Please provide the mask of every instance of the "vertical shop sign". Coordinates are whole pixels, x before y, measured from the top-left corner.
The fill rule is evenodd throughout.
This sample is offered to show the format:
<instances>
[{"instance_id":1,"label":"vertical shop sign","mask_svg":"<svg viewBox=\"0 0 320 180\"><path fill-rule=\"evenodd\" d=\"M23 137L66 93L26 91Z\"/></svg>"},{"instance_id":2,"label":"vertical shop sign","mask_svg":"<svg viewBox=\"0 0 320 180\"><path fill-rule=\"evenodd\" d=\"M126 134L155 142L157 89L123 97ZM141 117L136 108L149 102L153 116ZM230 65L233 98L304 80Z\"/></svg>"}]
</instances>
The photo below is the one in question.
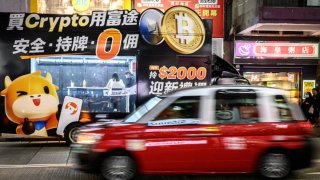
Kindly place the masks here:
<instances>
[{"instance_id":1,"label":"vertical shop sign","mask_svg":"<svg viewBox=\"0 0 320 180\"><path fill-rule=\"evenodd\" d=\"M142 12L146 9L151 8L155 8L160 10L163 12L173 6L184 6L188 7L198 13L199 16L203 19L211 19L213 22L213 28L212 26L213 32L212 37L217 38L223 38L224 36L224 0L183 0L185 1L177 0L169 0L171 1L165 0L135 0L134 3L134 7L137 11Z\"/></svg>"},{"instance_id":2,"label":"vertical shop sign","mask_svg":"<svg viewBox=\"0 0 320 180\"><path fill-rule=\"evenodd\" d=\"M315 80L303 80L303 87L302 92L303 90L303 97L301 98L305 99L306 98L306 94L307 92L311 92L312 94L312 89L315 88Z\"/></svg>"}]
</instances>

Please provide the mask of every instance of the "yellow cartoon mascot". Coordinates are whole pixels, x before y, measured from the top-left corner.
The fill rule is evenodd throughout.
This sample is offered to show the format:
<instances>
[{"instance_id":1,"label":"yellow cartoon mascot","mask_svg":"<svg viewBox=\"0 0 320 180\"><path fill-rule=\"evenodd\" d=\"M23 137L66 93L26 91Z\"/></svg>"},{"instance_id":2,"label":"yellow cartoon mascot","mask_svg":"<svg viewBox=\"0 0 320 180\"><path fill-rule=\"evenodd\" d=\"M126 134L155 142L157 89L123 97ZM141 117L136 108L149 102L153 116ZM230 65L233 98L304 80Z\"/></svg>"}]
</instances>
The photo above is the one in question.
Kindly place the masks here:
<instances>
[{"instance_id":1,"label":"yellow cartoon mascot","mask_svg":"<svg viewBox=\"0 0 320 180\"><path fill-rule=\"evenodd\" d=\"M21 76L16 79L12 82L9 76L5 76L5 89L1 93L2 96L5 96L5 111L7 116L9 120L17 124L16 133L19 134L46 136L48 136L47 130L57 128L58 122L56 117L56 113L58 109L59 100L56 92L58 89L57 85L52 84L52 77L50 73L46 73L46 77L42 77L40 71L38 71L33 73Z\"/></svg>"}]
</instances>

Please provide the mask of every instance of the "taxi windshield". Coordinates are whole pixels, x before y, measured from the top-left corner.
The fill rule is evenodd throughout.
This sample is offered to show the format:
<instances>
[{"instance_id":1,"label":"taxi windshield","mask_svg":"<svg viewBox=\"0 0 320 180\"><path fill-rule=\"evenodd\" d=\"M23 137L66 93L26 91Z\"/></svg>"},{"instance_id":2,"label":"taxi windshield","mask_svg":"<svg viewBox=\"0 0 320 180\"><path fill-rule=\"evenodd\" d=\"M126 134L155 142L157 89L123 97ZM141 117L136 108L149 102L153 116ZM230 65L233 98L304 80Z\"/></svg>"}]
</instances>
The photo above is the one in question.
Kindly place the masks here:
<instances>
[{"instance_id":1,"label":"taxi windshield","mask_svg":"<svg viewBox=\"0 0 320 180\"><path fill-rule=\"evenodd\" d=\"M128 116L124 121L126 123L134 123L136 122L149 111L161 101L162 99L158 97L155 97L151 99L144 104L140 106L137 110Z\"/></svg>"}]
</instances>

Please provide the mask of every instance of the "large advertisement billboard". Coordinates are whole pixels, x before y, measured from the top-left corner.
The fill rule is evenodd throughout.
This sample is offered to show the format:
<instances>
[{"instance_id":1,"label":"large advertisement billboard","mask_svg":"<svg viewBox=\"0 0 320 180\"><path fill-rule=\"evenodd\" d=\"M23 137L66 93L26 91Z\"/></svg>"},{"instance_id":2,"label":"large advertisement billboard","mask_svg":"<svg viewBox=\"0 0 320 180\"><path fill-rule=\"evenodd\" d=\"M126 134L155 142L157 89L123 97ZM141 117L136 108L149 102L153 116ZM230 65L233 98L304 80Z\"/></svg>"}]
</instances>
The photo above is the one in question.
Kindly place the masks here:
<instances>
[{"instance_id":1,"label":"large advertisement billboard","mask_svg":"<svg viewBox=\"0 0 320 180\"><path fill-rule=\"evenodd\" d=\"M197 13L187 7L177 6L169 9L163 13L156 9L148 9L141 13L135 10L122 10L100 11L94 12L90 15L82 15L74 14L70 15L54 14L22 13L0 13L0 31L2 35L0 39L0 48L1 67L0 78L5 82L0 85L1 95L1 131L45 136L55 134L58 126L59 112L65 96L77 97L83 100L82 106L87 106L89 111L94 108L95 113L101 113L102 108L118 111L122 107L116 108L112 106L123 103L127 107L122 109L127 112L132 101L131 96L136 95L137 101L141 103L153 96L166 94L178 88L207 85L210 80L212 22L201 19ZM117 94L108 93L112 88L107 86L108 79L119 79L136 76L136 83L135 90L121 91ZM70 102L64 108L73 114L79 107ZM101 83L97 81L101 79L107 82ZM80 74L80 78L76 79L77 74ZM89 78L85 76L93 76Z\"/></svg>"},{"instance_id":2,"label":"large advertisement billboard","mask_svg":"<svg viewBox=\"0 0 320 180\"><path fill-rule=\"evenodd\" d=\"M186 6L193 10L203 19L208 19L212 20L212 27L213 31L212 36L214 38L223 38L224 36L224 0L168 0L135 0L134 3L134 7L137 11L142 12L146 9L150 8L154 8L158 9L163 12L164 12L168 9L173 6Z\"/></svg>"}]
</instances>

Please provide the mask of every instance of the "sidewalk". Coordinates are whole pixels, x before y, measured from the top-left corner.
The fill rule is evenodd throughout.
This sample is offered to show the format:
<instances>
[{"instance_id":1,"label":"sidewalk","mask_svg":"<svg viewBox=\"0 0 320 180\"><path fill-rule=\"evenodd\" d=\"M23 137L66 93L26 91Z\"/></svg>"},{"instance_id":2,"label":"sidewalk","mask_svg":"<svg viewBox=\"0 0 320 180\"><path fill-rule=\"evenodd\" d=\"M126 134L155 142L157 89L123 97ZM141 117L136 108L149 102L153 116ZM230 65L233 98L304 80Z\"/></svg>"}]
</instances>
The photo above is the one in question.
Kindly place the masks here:
<instances>
[{"instance_id":1,"label":"sidewalk","mask_svg":"<svg viewBox=\"0 0 320 180\"><path fill-rule=\"evenodd\" d=\"M319 137L320 137L320 127L314 127L313 130L314 136Z\"/></svg>"},{"instance_id":2,"label":"sidewalk","mask_svg":"<svg viewBox=\"0 0 320 180\"><path fill-rule=\"evenodd\" d=\"M4 133L0 133L0 142L16 142L21 141L25 142L30 141L54 141L65 142L63 138L61 137L48 137L38 136L22 135L14 134Z\"/></svg>"}]
</instances>

